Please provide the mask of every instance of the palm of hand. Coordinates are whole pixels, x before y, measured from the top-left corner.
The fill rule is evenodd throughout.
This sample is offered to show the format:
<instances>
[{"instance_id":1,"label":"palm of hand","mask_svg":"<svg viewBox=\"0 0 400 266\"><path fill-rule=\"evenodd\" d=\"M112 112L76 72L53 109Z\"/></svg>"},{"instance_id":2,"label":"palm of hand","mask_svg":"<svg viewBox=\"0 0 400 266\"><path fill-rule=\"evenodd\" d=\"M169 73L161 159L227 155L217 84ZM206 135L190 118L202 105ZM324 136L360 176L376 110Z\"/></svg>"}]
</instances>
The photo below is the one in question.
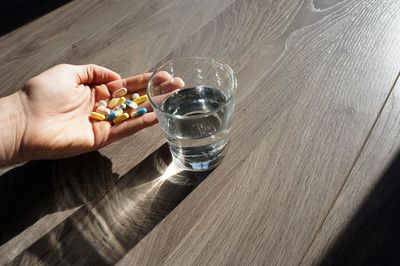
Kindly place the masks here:
<instances>
[{"instance_id":1,"label":"palm of hand","mask_svg":"<svg viewBox=\"0 0 400 266\"><path fill-rule=\"evenodd\" d=\"M23 145L31 155L37 154L43 156L44 151L49 158L56 157L64 157L74 155L79 153L83 150L87 151L96 148L95 139L105 138L102 136L96 136L96 134L107 135L108 131L96 131L88 117L88 115L93 108L95 101L95 93L94 88L87 85L77 83L71 74L58 71L51 71L52 69L29 81L23 89L21 95L27 122L24 139L30 142Z\"/></svg>"},{"instance_id":2,"label":"palm of hand","mask_svg":"<svg viewBox=\"0 0 400 266\"><path fill-rule=\"evenodd\" d=\"M21 112L23 112L23 136L21 142L22 152L22 158L28 159L61 158L75 155L97 149L111 142L134 133L157 122L156 117L149 103L145 103L140 107L145 107L150 111L142 116L114 125L109 121L90 121L89 114L94 109L95 101L111 97L112 92L122 87L126 87L130 93L143 92L152 73L135 76L122 80L118 74L107 69L94 65L79 66L65 65L59 65L44 72L38 76L30 80L20 92L21 106ZM166 91L172 91L183 87L185 83L179 78L173 78L167 72L156 75L154 82Z\"/></svg>"}]
</instances>

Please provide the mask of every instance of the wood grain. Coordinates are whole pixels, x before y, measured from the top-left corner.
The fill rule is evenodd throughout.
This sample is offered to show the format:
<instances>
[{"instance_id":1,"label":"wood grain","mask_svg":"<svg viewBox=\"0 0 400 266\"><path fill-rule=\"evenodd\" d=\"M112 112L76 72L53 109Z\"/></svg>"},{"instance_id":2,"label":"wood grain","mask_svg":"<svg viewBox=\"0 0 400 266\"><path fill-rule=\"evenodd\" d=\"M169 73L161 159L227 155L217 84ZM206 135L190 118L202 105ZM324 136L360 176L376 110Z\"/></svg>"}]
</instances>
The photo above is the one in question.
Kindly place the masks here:
<instances>
[{"instance_id":1,"label":"wood grain","mask_svg":"<svg viewBox=\"0 0 400 266\"><path fill-rule=\"evenodd\" d=\"M4 94L16 89L25 75L32 75L59 61L78 63L90 61L111 67L124 74L147 70L163 59L191 55L218 57L232 66L238 77L239 84L230 149L223 163L214 171L153 229L166 214L159 215L148 224L143 211L132 217L122 211L142 202L140 190L128 192L136 165L145 157L150 159L153 153L164 141L157 126L102 149L99 154L110 160L111 166L106 172L113 173L96 196L82 205L75 205L52 227L42 221L38 229L26 231L26 236L32 236L28 245L18 248L18 240L0 247L2 254L18 251L8 261L20 254L13 262L22 264L35 262L49 264L60 262L112 264L127 252L120 265L204 265L288 265L299 264L313 242L352 169L390 92L400 67L400 12L400 4L397 0L376 1L260 1L155 1L149 6L138 0L136 10L129 9L133 3L121 0L99 2L91 17L79 18L80 10L90 9L92 3L75 1L1 39L0 48L6 47L0 57L0 70L2 82L9 85ZM52 25L44 25L63 11L90 25L81 29L79 22L63 29L61 22L68 22L68 16L60 16L60 21ZM175 202L166 209L179 203L172 191L163 195L164 202ZM133 228L151 228L136 238L131 235ZM120 152L133 143L142 143L140 150ZM107 22L101 21L97 14L111 9ZM60 193L55 202L68 202L68 196ZM8 72L24 65L20 73ZM48 54L41 64L31 65ZM24 40L19 46L11 47L18 40ZM69 35L74 41L75 47L69 43ZM36 34L46 38L42 43ZM54 178L64 175L58 171ZM82 243L80 251L75 243ZM29 33L37 27L39 32ZM84 259L84 252L91 255Z\"/></svg>"},{"instance_id":2,"label":"wood grain","mask_svg":"<svg viewBox=\"0 0 400 266\"><path fill-rule=\"evenodd\" d=\"M343 188L302 262L303 265L317 264L330 265L358 265L371 263L383 265L396 265L400 263L398 255L400 244L398 238L399 231L396 225L399 215L399 200L398 196L399 186L399 173L400 125L399 121L400 115L399 99L400 95L400 86L398 82L384 107L384 108L363 150Z\"/></svg>"},{"instance_id":3,"label":"wood grain","mask_svg":"<svg viewBox=\"0 0 400 266\"><path fill-rule=\"evenodd\" d=\"M118 183L110 177L105 176L97 182L89 182L96 179L96 169L84 169L83 173L92 174L81 181L85 186L76 185L76 180L74 186L68 186L68 181L59 187L75 189L79 197L71 197L78 206L80 198L83 205L66 219L40 237L34 244L27 248L13 260L11 264L32 264L32 262L38 262L50 264L70 264L105 265L114 264L120 259L150 231L195 188L208 176L210 172L202 172L198 173L178 170L170 167L171 159L168 146L165 144L155 152L120 178ZM59 209L63 209L73 203L61 199L57 201ZM55 239L62 239L59 244L55 244ZM110 168L103 172L111 175ZM60 165L56 165L52 169L61 169ZM115 187L107 185L111 183L116 183ZM93 206L94 200L99 202ZM107 190L106 195L102 190Z\"/></svg>"},{"instance_id":4,"label":"wood grain","mask_svg":"<svg viewBox=\"0 0 400 266\"><path fill-rule=\"evenodd\" d=\"M25 81L44 70L58 63L66 62L79 64L96 63L110 67L125 76L146 71L169 53L174 46L214 17L233 1L192 1L188 4L177 1L74 1L11 33L0 38L0 81L4 84L0 91L1 95L7 95L17 90ZM50 212L38 206L21 208L27 217L42 217L29 227L14 225L8 220L10 228L2 228L11 232L16 229L20 234L11 241L8 234L2 235L8 242L0 247L1 264L8 262L77 211L76 207L82 209L81 214L90 209L94 200L102 197L100 193L97 198L88 200L87 195L81 193L77 200L87 202L75 205L71 208ZM159 129L152 128L113 144L99 151L101 156L110 158L110 170L99 173L99 179L108 178L110 183L102 188L106 190L133 167L153 152L165 142ZM43 171L59 168L61 163L66 163L78 176L82 175L81 169L75 169L79 164L60 161L49 165L42 163ZM57 179L66 180L70 174L58 171L48 175L43 185L39 181L35 186L44 185L47 189L50 184L49 180ZM69 193L66 195L57 190L51 204L56 206L71 201ZM23 169L19 176L33 178L39 174L30 172L29 167ZM28 190L31 183L15 182L16 190ZM129 146L133 143L141 143L140 149L130 150L124 149L123 153L120 148ZM35 190L26 197L38 195ZM91 160L92 166L96 166L97 160ZM176 31L179 35L165 34ZM79 191L83 184L76 185ZM212 12L202 12L210 8ZM28 261L37 257L29 257ZM172 19L178 13L177 19ZM83 159L74 158L79 161Z\"/></svg>"},{"instance_id":5,"label":"wood grain","mask_svg":"<svg viewBox=\"0 0 400 266\"><path fill-rule=\"evenodd\" d=\"M72 2L6 36L0 37L0 83L5 84L0 91L1 95L9 94L20 88L26 80L59 63L68 63L79 64L96 63L110 68L125 76L146 72L170 53L173 48L183 42L233 2L233 0L215 1L120 1L86 1ZM153 152L165 142L160 129L156 128L151 130L143 131L136 135L109 146L101 150L102 154L111 158L114 172L123 175L144 158ZM132 143L143 143L140 152L116 152L121 148Z\"/></svg>"},{"instance_id":6,"label":"wood grain","mask_svg":"<svg viewBox=\"0 0 400 266\"><path fill-rule=\"evenodd\" d=\"M215 47L206 46L205 54L219 54L221 58L236 67L239 82L238 101L230 153L221 166L121 261L121 264L156 265L162 263L174 265L185 264L231 264L290 265L299 263L337 196L373 125L396 77L399 68L398 61L397 30L400 21L396 14L400 6L394 2L388 5L370 1L366 9L365 3L346 1L324 11L322 15L306 3L288 18L287 32L282 32L282 48L269 44L267 39L257 47L246 65L246 57L238 58L225 46L228 42L240 49L235 41L246 39L238 37L237 27L231 28L228 39L220 42L221 46L214 46L221 37L217 33L227 25L240 18L238 10L248 10L252 2L237 2L208 25L185 46L188 54L192 51L201 49L200 45L195 46L196 40L205 39ZM261 12L273 12L271 8L253 8ZM253 162L259 156L263 161L257 168ZM242 26L249 32L251 28L250 24ZM223 49L227 49L229 53L224 57ZM284 51L276 56L270 53ZM313 18L309 25L306 17ZM257 31L248 33L256 36ZM271 39L272 44L280 43ZM295 16L301 13L301 19Z\"/></svg>"},{"instance_id":7,"label":"wood grain","mask_svg":"<svg viewBox=\"0 0 400 266\"><path fill-rule=\"evenodd\" d=\"M115 1L86 1L72 2L25 26L15 32L0 38L0 71L1 75L0 81L7 86L2 90L3 95L19 89L27 79L58 63L67 63L80 64L95 63L109 67L124 76L145 72L170 52L172 48L190 36L230 4L234 0L214 1L128 1L119 0ZM202 12L209 9L211 12Z\"/></svg>"},{"instance_id":8,"label":"wood grain","mask_svg":"<svg viewBox=\"0 0 400 266\"><path fill-rule=\"evenodd\" d=\"M34 243L50 232L54 239L55 233L53 229L61 225L67 218L73 216L77 219L81 219L86 210L91 208L118 180L118 175L112 173L111 161L97 152L93 152L72 158L60 160L31 162L17 167L3 174L0 179L1 197L0 210L3 216L9 218L1 220L0 225L1 233L0 264L8 263Z\"/></svg>"}]
</instances>

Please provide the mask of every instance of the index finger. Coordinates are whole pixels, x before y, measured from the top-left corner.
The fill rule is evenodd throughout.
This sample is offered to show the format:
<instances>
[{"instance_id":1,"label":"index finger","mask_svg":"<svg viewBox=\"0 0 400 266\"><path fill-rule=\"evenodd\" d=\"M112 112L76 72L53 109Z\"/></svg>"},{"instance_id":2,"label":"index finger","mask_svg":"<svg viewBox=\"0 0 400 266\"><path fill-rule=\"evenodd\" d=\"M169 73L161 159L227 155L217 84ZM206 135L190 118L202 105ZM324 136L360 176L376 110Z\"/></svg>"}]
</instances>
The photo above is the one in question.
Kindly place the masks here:
<instances>
[{"instance_id":1,"label":"index finger","mask_svg":"<svg viewBox=\"0 0 400 266\"><path fill-rule=\"evenodd\" d=\"M106 84L106 85L109 90L111 94L115 91L121 88L127 88L128 92L135 92L145 88L149 79L150 79L152 73L146 73L144 74L138 75L123 79L112 81Z\"/></svg>"},{"instance_id":2,"label":"index finger","mask_svg":"<svg viewBox=\"0 0 400 266\"><path fill-rule=\"evenodd\" d=\"M128 78L112 81L106 84L111 94L115 91L119 89L124 87L125 88L130 92L137 92L146 88L147 84L151 77L152 73L146 73L141 75L133 76ZM163 71L160 72L155 75L154 79L154 83L156 84L160 84L166 81L168 81L172 80L172 76L167 72Z\"/></svg>"}]
</instances>

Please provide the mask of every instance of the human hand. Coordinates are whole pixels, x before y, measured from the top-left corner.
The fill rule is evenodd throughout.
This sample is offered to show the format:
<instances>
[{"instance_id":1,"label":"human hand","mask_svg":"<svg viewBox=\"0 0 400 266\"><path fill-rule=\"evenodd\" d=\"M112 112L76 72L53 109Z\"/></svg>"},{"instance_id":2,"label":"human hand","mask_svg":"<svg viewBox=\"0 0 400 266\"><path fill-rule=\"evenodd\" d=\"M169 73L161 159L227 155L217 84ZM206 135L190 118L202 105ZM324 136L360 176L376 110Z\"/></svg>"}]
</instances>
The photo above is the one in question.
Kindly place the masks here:
<instances>
[{"instance_id":1,"label":"human hand","mask_svg":"<svg viewBox=\"0 0 400 266\"><path fill-rule=\"evenodd\" d=\"M143 116L114 125L108 121L93 121L89 119L89 114L95 107L95 102L110 97L112 92L122 87L126 87L129 92L144 92L146 84L152 73L135 76L122 80L117 73L102 67L94 65L75 66L62 64L56 66L29 80L21 91L17 92L18 98L14 95L14 112L22 113L16 136L22 136L16 140L14 153L18 155L17 161L37 159L50 159L67 157L97 149L111 142L150 126L157 122L155 115L148 103L143 104L150 111ZM159 84L173 90L183 86L182 80L178 78L173 78L166 73L158 76Z\"/></svg>"}]
</instances>

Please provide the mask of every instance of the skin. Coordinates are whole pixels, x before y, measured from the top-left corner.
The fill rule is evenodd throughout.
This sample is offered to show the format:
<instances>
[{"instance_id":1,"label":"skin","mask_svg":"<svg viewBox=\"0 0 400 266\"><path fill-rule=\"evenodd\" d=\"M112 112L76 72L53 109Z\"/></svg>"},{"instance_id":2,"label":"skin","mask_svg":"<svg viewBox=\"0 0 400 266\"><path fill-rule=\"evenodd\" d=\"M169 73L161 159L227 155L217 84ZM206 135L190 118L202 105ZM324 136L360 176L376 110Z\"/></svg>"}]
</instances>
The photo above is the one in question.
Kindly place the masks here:
<instances>
[{"instance_id":1,"label":"skin","mask_svg":"<svg viewBox=\"0 0 400 266\"><path fill-rule=\"evenodd\" d=\"M106 68L95 65L85 65L79 66L63 64L54 67L29 80L22 89L11 95L0 99L0 129L0 167L23 161L43 159L54 159L68 157L98 149L112 142L135 133L158 122L157 119L148 102L139 107L146 107L149 112L142 116L114 125L108 121L96 121L89 118L90 112L94 110L96 101L110 98L113 92L122 87L127 88L130 94L137 92L143 96L148 81L152 73L147 73L123 79L116 73ZM167 91L173 91L184 86L183 81L179 78L172 78L167 72L159 72L153 81L156 85L162 87Z\"/></svg>"}]
</instances>

